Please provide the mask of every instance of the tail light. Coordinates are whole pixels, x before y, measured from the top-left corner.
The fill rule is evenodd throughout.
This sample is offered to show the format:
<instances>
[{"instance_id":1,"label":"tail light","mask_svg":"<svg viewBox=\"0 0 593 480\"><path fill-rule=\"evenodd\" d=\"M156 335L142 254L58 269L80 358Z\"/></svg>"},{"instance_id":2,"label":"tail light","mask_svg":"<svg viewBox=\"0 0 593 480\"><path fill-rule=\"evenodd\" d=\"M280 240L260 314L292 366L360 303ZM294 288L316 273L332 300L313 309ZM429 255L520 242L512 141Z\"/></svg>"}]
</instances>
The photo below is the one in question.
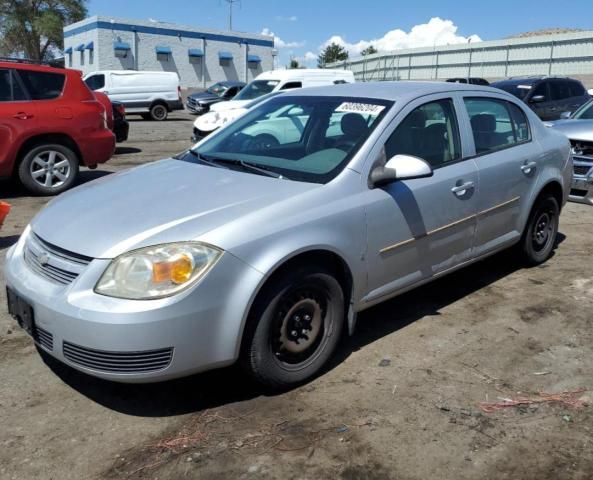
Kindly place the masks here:
<instances>
[{"instance_id":1,"label":"tail light","mask_svg":"<svg viewBox=\"0 0 593 480\"><path fill-rule=\"evenodd\" d=\"M125 118L125 108L123 104L118 104L120 105L116 105L115 108L119 114L124 120Z\"/></svg>"}]
</instances>

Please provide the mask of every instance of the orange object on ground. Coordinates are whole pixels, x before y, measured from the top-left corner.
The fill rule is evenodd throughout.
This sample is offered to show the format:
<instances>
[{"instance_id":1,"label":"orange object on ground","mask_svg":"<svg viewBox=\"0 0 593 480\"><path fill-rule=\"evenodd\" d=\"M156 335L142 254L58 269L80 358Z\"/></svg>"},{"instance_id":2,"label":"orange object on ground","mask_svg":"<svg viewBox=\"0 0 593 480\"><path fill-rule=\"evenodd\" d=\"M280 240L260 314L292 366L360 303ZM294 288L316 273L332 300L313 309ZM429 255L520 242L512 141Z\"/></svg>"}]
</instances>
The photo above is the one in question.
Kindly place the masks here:
<instances>
[{"instance_id":1,"label":"orange object on ground","mask_svg":"<svg viewBox=\"0 0 593 480\"><path fill-rule=\"evenodd\" d=\"M5 202L0 201L0 226L2 226L2 224L5 219L10 211L11 207L11 205Z\"/></svg>"}]
</instances>

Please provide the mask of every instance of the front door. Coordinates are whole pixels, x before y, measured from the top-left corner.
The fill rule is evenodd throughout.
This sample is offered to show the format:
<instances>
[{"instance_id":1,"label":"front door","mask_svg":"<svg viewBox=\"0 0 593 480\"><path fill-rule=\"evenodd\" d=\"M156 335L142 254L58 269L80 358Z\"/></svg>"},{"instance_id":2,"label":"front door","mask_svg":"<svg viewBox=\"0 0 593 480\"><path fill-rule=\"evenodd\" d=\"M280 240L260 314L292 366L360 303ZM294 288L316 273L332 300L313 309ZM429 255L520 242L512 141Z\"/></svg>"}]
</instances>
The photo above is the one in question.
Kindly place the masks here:
<instances>
[{"instance_id":1,"label":"front door","mask_svg":"<svg viewBox=\"0 0 593 480\"><path fill-rule=\"evenodd\" d=\"M367 213L368 245L368 270L369 292L364 301L368 303L374 302L421 281L443 272L470 259L476 225L475 214L477 210L479 188L477 168L473 160L462 158L461 145L457 116L452 98L436 98L431 101L409 106L406 110L407 114L395 129L384 145L387 160L397 154L412 155L426 160L434 170L433 176L428 178L397 181L384 187L368 190L369 199Z\"/></svg>"}]
</instances>

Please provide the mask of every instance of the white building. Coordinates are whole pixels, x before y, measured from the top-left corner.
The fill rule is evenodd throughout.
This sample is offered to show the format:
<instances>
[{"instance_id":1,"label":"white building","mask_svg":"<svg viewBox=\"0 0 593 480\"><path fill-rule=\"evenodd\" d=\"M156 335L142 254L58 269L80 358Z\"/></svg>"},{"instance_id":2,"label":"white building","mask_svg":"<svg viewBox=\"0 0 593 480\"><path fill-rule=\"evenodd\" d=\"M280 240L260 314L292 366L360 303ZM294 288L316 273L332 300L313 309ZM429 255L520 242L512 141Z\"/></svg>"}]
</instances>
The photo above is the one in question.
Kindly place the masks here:
<instances>
[{"instance_id":1,"label":"white building","mask_svg":"<svg viewBox=\"0 0 593 480\"><path fill-rule=\"evenodd\" d=\"M353 71L357 81L397 80L442 80L455 77L482 77L491 81L513 76L536 75L547 75L570 76L582 80L589 88L593 88L593 31L578 32L488 41L473 43L400 50L370 55L328 65L328 68L346 68Z\"/></svg>"},{"instance_id":2,"label":"white building","mask_svg":"<svg viewBox=\"0 0 593 480\"><path fill-rule=\"evenodd\" d=\"M222 31L161 22L142 21L100 16L93 16L64 28L64 48L65 66L81 70L85 73L98 70L110 70L127 69L157 71L174 71L179 74L182 87L206 87L218 81L229 80L249 81L263 71L273 69L274 42L272 37L232 31Z\"/></svg>"}]
</instances>

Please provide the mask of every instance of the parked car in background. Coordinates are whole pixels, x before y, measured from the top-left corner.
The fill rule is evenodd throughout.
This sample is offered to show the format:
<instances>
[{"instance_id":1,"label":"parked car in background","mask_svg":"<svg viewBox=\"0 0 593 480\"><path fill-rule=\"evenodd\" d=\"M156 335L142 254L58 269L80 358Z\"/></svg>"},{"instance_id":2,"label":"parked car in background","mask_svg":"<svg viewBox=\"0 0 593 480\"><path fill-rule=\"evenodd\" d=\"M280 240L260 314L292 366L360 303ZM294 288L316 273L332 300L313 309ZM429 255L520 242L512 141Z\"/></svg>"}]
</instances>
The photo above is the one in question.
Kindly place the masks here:
<instances>
[{"instance_id":1,"label":"parked car in background","mask_svg":"<svg viewBox=\"0 0 593 480\"><path fill-rule=\"evenodd\" d=\"M592 99L576 111L568 118L553 122L547 124L568 137L572 146L574 165L574 173L572 185L570 192L569 200L590 205L593 205L593 100Z\"/></svg>"},{"instance_id":2,"label":"parked car in background","mask_svg":"<svg viewBox=\"0 0 593 480\"><path fill-rule=\"evenodd\" d=\"M462 83L467 84L487 86L491 84L486 80L482 78L476 77L459 77L457 78L451 78L446 80L446 82L453 83Z\"/></svg>"},{"instance_id":3,"label":"parked car in background","mask_svg":"<svg viewBox=\"0 0 593 480\"><path fill-rule=\"evenodd\" d=\"M112 104L113 116L113 120L114 124L113 129L117 142L120 143L125 141L128 139L129 129L129 123L126 119L126 112L123 103L117 101L113 101Z\"/></svg>"},{"instance_id":4,"label":"parked car in background","mask_svg":"<svg viewBox=\"0 0 593 480\"><path fill-rule=\"evenodd\" d=\"M353 335L358 312L512 246L529 266L546 262L555 247L560 211L567 199L572 175L571 147L566 137L543 125L532 111L513 96L488 87L432 82L376 82L288 91L264 101L196 146L171 159L149 164L87 184L54 200L34 218L17 243L8 250L4 271L10 312L46 353L87 374L122 382L153 382L229 365L238 360L256 380L278 389L297 385L322 371L346 330ZM296 117L300 134L278 137L278 145L253 141L253 128L285 113Z\"/></svg>"},{"instance_id":5,"label":"parked car in background","mask_svg":"<svg viewBox=\"0 0 593 480\"><path fill-rule=\"evenodd\" d=\"M127 114L139 114L146 120L162 121L167 119L168 113L175 110L183 110L179 77L176 72L161 72L122 70L114 70L112 71L98 71L87 74L83 79L91 90L104 93L113 101L119 101L124 105Z\"/></svg>"},{"instance_id":6,"label":"parked car in background","mask_svg":"<svg viewBox=\"0 0 593 480\"><path fill-rule=\"evenodd\" d=\"M289 69L287 70L277 70L265 72L259 75L230 101L213 105L210 112L198 118L194 123L194 138L203 138L240 114L232 110L242 109L251 102L269 93L309 87L355 83L353 71L324 69Z\"/></svg>"},{"instance_id":7,"label":"parked car in background","mask_svg":"<svg viewBox=\"0 0 593 480\"><path fill-rule=\"evenodd\" d=\"M80 165L94 168L110 159L114 151L115 139L107 124L108 118L105 108L96 98L82 80L80 71L57 68L18 61L0 61L0 177L15 176L32 193L42 195L55 195L71 187L75 181Z\"/></svg>"},{"instance_id":8,"label":"parked car in background","mask_svg":"<svg viewBox=\"0 0 593 480\"><path fill-rule=\"evenodd\" d=\"M492 83L491 86L508 92L525 102L542 120L558 120L563 112L573 112L591 98L580 81L563 77L531 76L529 77L517 77Z\"/></svg>"},{"instance_id":9,"label":"parked car in background","mask_svg":"<svg viewBox=\"0 0 593 480\"><path fill-rule=\"evenodd\" d=\"M186 106L187 110L191 113L199 115L206 113L210 110L210 106L216 103L224 101L231 100L246 84L245 82L233 81L223 81L215 84L208 88L206 91L192 94L187 97Z\"/></svg>"}]
</instances>

